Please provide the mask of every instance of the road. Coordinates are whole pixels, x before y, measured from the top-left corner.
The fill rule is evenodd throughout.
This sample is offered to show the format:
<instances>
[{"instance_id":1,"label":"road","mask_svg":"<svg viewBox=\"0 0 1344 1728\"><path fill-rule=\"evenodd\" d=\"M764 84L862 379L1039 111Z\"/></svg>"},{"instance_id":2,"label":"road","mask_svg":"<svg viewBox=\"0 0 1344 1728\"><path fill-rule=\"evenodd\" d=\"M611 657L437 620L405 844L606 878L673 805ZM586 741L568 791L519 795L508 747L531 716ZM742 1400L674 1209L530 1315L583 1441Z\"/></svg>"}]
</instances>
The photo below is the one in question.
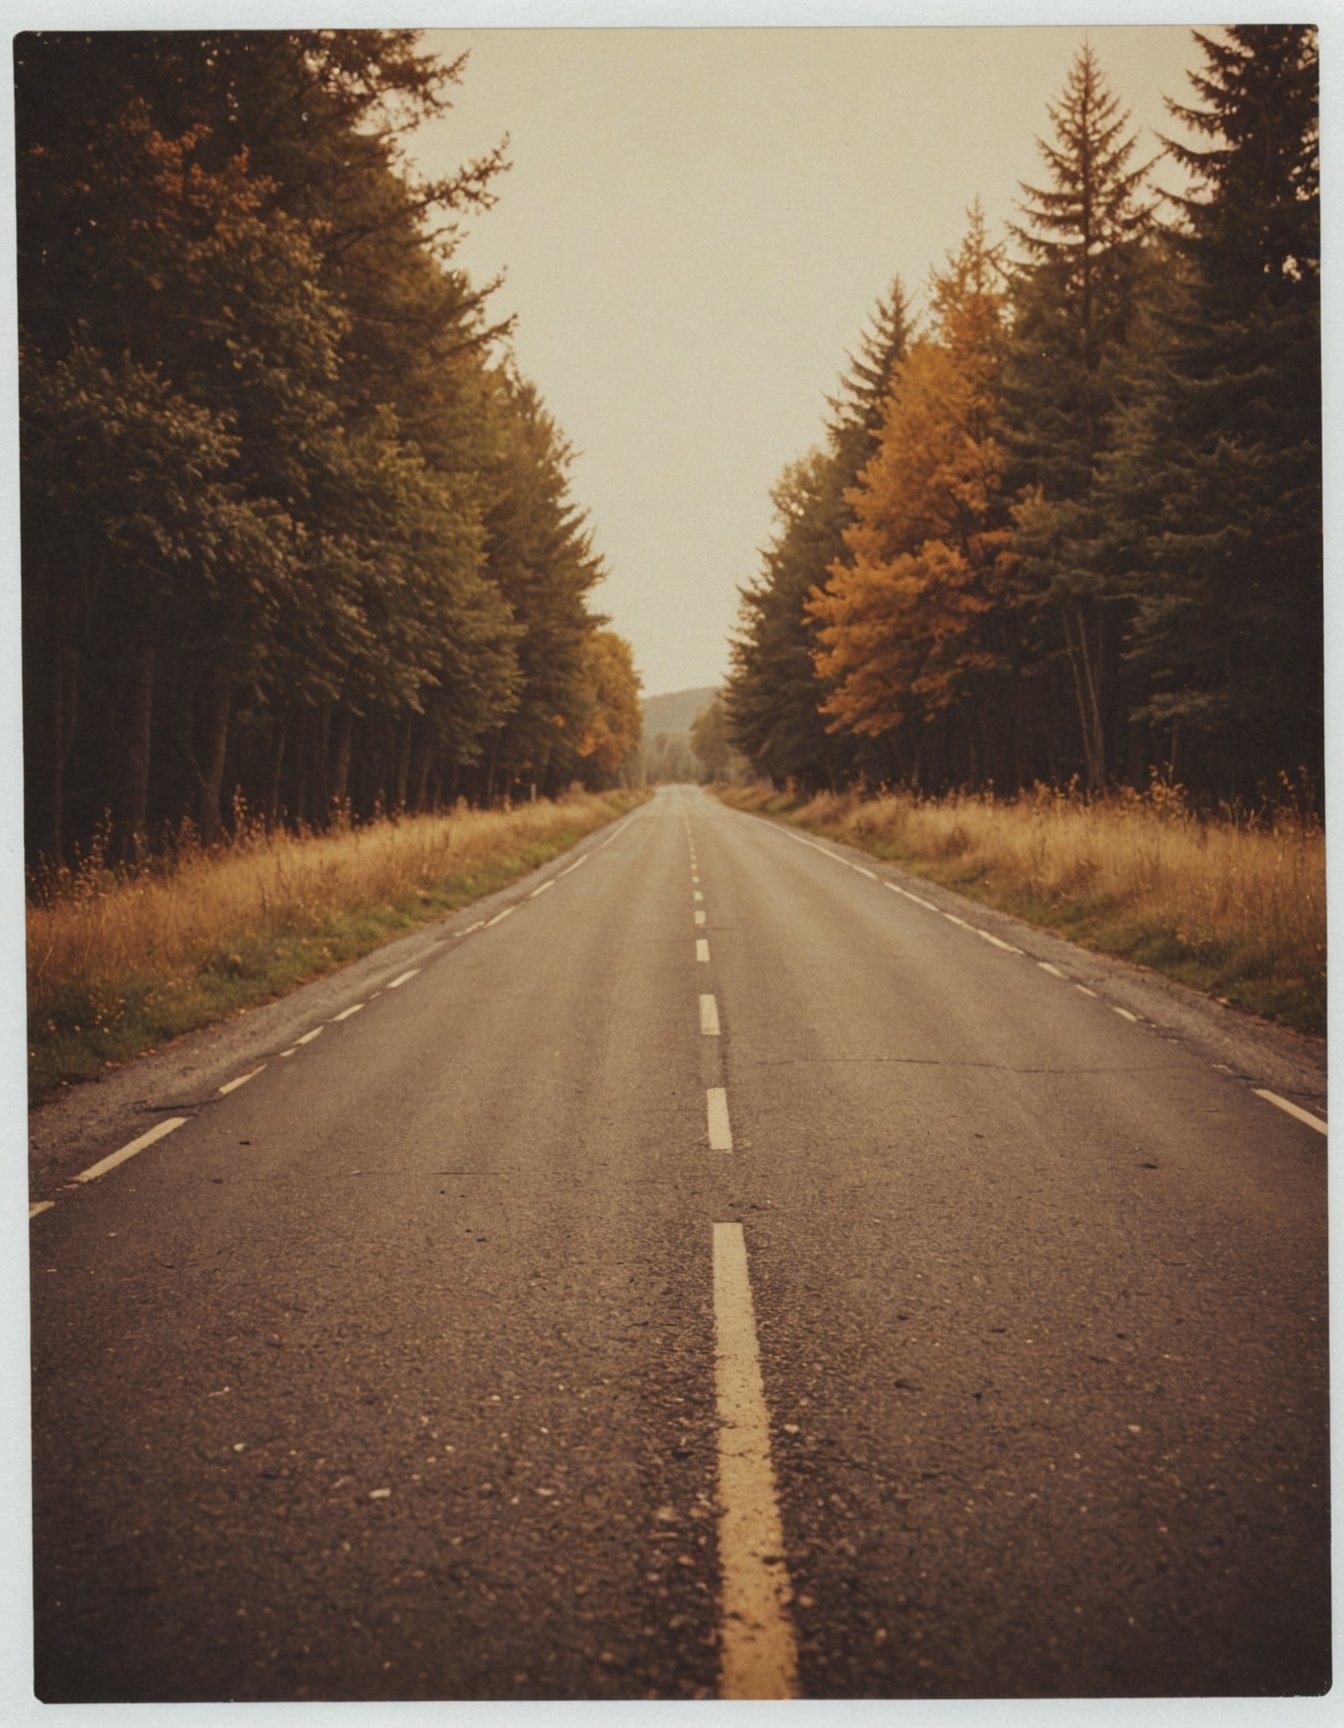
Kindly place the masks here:
<instances>
[{"instance_id":1,"label":"road","mask_svg":"<svg viewBox=\"0 0 1344 1728\"><path fill-rule=\"evenodd\" d=\"M1314 1693L1329 1685L1326 1160L1309 1050L844 849L724 808L702 791L665 787L650 803L500 897L110 1081L35 1123L32 1237L37 1695L46 1701L778 1696L912 1699Z\"/></svg>"}]
</instances>

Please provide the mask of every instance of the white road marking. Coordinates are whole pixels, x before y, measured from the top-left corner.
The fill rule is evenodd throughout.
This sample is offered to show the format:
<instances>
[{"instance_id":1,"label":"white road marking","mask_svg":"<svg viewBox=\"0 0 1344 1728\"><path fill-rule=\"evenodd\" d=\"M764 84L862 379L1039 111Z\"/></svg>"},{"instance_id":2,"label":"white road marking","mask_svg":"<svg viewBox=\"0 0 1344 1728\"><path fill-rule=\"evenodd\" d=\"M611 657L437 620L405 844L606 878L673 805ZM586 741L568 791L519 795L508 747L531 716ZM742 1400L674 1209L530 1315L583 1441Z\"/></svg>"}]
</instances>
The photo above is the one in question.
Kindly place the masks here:
<instances>
[{"instance_id":1,"label":"white road marking","mask_svg":"<svg viewBox=\"0 0 1344 1728\"><path fill-rule=\"evenodd\" d=\"M706 924L706 912L701 909L697 909L694 913L694 920L696 925L702 927Z\"/></svg>"},{"instance_id":2,"label":"white road marking","mask_svg":"<svg viewBox=\"0 0 1344 1728\"><path fill-rule=\"evenodd\" d=\"M702 1034L708 1036L720 1036L720 1027L716 999L713 994L700 994L699 999L700 1029Z\"/></svg>"},{"instance_id":3,"label":"white road marking","mask_svg":"<svg viewBox=\"0 0 1344 1728\"><path fill-rule=\"evenodd\" d=\"M585 853L564 869L557 873L557 879L566 876L579 868L588 861L589 854Z\"/></svg>"},{"instance_id":4,"label":"white road marking","mask_svg":"<svg viewBox=\"0 0 1344 1728\"><path fill-rule=\"evenodd\" d=\"M978 937L990 944L1006 952L1021 955L1022 950L979 927L970 926Z\"/></svg>"},{"instance_id":5,"label":"white road marking","mask_svg":"<svg viewBox=\"0 0 1344 1728\"><path fill-rule=\"evenodd\" d=\"M709 947L707 939L702 938L697 940L696 945L696 957L698 962L708 962L710 957L709 954Z\"/></svg>"},{"instance_id":6,"label":"white road marking","mask_svg":"<svg viewBox=\"0 0 1344 1728\"><path fill-rule=\"evenodd\" d=\"M1037 961L1038 968L1058 979L1065 980L1066 976L1062 971L1050 963Z\"/></svg>"},{"instance_id":7,"label":"white road marking","mask_svg":"<svg viewBox=\"0 0 1344 1728\"><path fill-rule=\"evenodd\" d=\"M551 879L541 885L535 889L529 894L529 898L535 898L546 892L555 886L555 879Z\"/></svg>"},{"instance_id":8,"label":"white road marking","mask_svg":"<svg viewBox=\"0 0 1344 1728\"><path fill-rule=\"evenodd\" d=\"M1114 1013L1132 1023L1138 1023L1140 1017L1125 1008L1112 1004L1111 1006Z\"/></svg>"},{"instance_id":9,"label":"white road marking","mask_svg":"<svg viewBox=\"0 0 1344 1728\"><path fill-rule=\"evenodd\" d=\"M693 899L695 902L699 902L703 901L703 893L697 889L693 894Z\"/></svg>"},{"instance_id":10,"label":"white road marking","mask_svg":"<svg viewBox=\"0 0 1344 1728\"><path fill-rule=\"evenodd\" d=\"M236 1090L264 1071L266 1064L264 1063L253 1070L219 1087L218 1094L224 1096Z\"/></svg>"},{"instance_id":11,"label":"white road marking","mask_svg":"<svg viewBox=\"0 0 1344 1728\"><path fill-rule=\"evenodd\" d=\"M514 913L517 909L516 904L507 907L493 917L486 921L486 928L492 927Z\"/></svg>"},{"instance_id":12,"label":"white road marking","mask_svg":"<svg viewBox=\"0 0 1344 1728\"><path fill-rule=\"evenodd\" d=\"M1096 999L1096 993L1086 986L1079 984L1075 984L1075 989L1087 996Z\"/></svg>"},{"instance_id":13,"label":"white road marking","mask_svg":"<svg viewBox=\"0 0 1344 1728\"><path fill-rule=\"evenodd\" d=\"M942 915L946 920L956 925L969 930L971 927L965 920L956 915L944 911Z\"/></svg>"},{"instance_id":14,"label":"white road marking","mask_svg":"<svg viewBox=\"0 0 1344 1728\"><path fill-rule=\"evenodd\" d=\"M887 887L926 910L933 912L939 911L937 906L908 890L891 883L885 883Z\"/></svg>"},{"instance_id":15,"label":"white road marking","mask_svg":"<svg viewBox=\"0 0 1344 1728\"><path fill-rule=\"evenodd\" d=\"M868 868L855 864L851 864L851 868L857 873L874 882L879 880L876 874Z\"/></svg>"},{"instance_id":16,"label":"white road marking","mask_svg":"<svg viewBox=\"0 0 1344 1728\"><path fill-rule=\"evenodd\" d=\"M318 1026L299 1038L295 1042L295 1048L306 1045L313 1041L320 1036L324 1030L324 1026Z\"/></svg>"},{"instance_id":17,"label":"white road marking","mask_svg":"<svg viewBox=\"0 0 1344 1728\"><path fill-rule=\"evenodd\" d=\"M86 1183L94 1180L121 1164L183 1125L190 1119L183 1117L173 1117L162 1121L149 1131L88 1168L72 1179L77 1183Z\"/></svg>"},{"instance_id":18,"label":"white road marking","mask_svg":"<svg viewBox=\"0 0 1344 1728\"><path fill-rule=\"evenodd\" d=\"M1328 1132L1328 1125L1325 1120L1271 1091L1258 1088L1254 1090L1256 1095L1325 1136Z\"/></svg>"},{"instance_id":19,"label":"white road marking","mask_svg":"<svg viewBox=\"0 0 1344 1728\"><path fill-rule=\"evenodd\" d=\"M411 979L419 974L420 968L413 968L390 982L385 988L390 990L399 988Z\"/></svg>"},{"instance_id":20,"label":"white road marking","mask_svg":"<svg viewBox=\"0 0 1344 1728\"><path fill-rule=\"evenodd\" d=\"M332 1024L343 1022L363 1010L365 1004L361 1002L348 1008L341 1013L333 1017Z\"/></svg>"},{"instance_id":21,"label":"white road marking","mask_svg":"<svg viewBox=\"0 0 1344 1728\"><path fill-rule=\"evenodd\" d=\"M726 1089L710 1087L707 1091L707 1120L710 1149L717 1151L730 1151L734 1148L729 1119Z\"/></svg>"},{"instance_id":22,"label":"white road marking","mask_svg":"<svg viewBox=\"0 0 1344 1728\"><path fill-rule=\"evenodd\" d=\"M719 1555L721 1574L720 1696L726 1699L780 1699L797 1694L797 1648L787 1609L792 1592L784 1552L782 1523L777 1500L747 1258L741 1223L713 1224L713 1277L715 1332L715 1388L718 1419Z\"/></svg>"},{"instance_id":23,"label":"white road marking","mask_svg":"<svg viewBox=\"0 0 1344 1728\"><path fill-rule=\"evenodd\" d=\"M42 1201L30 1204L29 1216L30 1220L45 1211L53 1208L56 1203L52 1201Z\"/></svg>"},{"instance_id":24,"label":"white road marking","mask_svg":"<svg viewBox=\"0 0 1344 1728\"><path fill-rule=\"evenodd\" d=\"M633 813L617 824L608 837L592 850L599 851L612 843L634 819Z\"/></svg>"}]
</instances>

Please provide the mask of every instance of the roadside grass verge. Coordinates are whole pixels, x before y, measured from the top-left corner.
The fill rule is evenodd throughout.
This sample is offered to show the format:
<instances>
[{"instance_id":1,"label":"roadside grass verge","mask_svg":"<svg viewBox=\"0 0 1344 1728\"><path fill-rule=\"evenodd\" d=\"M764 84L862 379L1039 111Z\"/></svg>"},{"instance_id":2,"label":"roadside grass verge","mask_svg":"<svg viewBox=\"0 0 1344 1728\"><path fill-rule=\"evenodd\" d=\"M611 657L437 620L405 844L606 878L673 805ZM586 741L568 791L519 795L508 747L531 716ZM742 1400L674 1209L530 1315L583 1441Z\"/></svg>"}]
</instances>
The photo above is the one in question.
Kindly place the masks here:
<instances>
[{"instance_id":1,"label":"roadside grass verge","mask_svg":"<svg viewBox=\"0 0 1344 1728\"><path fill-rule=\"evenodd\" d=\"M247 831L229 845L208 850L188 846L174 859L133 872L114 868L96 855L35 882L27 910L29 1080L31 1101L246 1007L280 995L411 930L503 888L641 802L645 793L617 792L599 796L580 793L507 811L468 810L394 819L317 835Z\"/></svg>"},{"instance_id":2,"label":"roadside grass verge","mask_svg":"<svg viewBox=\"0 0 1344 1728\"><path fill-rule=\"evenodd\" d=\"M1155 780L1149 791L1094 798L1043 787L1010 801L985 793L923 799L902 791L865 798L854 793L821 795L807 800L758 788L721 790L724 801L854 845L877 857L1101 952L1126 958L1231 1004L1314 1035L1324 1034L1326 1011L1325 843L1318 821L1284 810L1269 823L1200 818L1189 810L1180 791Z\"/></svg>"}]
</instances>

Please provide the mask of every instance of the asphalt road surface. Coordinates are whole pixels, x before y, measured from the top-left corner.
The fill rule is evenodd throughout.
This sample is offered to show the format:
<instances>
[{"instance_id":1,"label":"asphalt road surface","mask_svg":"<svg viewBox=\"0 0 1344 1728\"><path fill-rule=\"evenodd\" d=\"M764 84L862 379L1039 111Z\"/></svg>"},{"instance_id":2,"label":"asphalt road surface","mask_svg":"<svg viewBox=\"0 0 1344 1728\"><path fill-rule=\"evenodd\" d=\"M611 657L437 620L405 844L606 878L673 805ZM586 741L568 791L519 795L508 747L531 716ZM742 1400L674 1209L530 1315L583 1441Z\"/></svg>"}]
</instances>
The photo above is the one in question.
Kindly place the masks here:
<instances>
[{"instance_id":1,"label":"asphalt road surface","mask_svg":"<svg viewBox=\"0 0 1344 1728\"><path fill-rule=\"evenodd\" d=\"M1325 1139L1312 1049L835 846L673 789L492 901L37 1115L32 1218L36 1695L45 1701L802 1696L906 1699L1318 1693L1330 1685Z\"/></svg>"}]
</instances>

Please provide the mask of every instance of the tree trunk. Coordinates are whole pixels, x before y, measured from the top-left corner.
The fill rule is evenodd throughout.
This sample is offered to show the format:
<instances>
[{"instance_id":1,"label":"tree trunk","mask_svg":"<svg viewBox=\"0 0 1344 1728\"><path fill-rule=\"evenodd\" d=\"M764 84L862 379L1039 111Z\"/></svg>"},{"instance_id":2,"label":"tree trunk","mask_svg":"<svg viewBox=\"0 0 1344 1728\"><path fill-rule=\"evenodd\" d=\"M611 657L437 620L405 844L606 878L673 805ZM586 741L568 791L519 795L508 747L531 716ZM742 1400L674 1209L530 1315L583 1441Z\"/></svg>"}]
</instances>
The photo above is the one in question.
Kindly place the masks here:
<instances>
[{"instance_id":1,"label":"tree trunk","mask_svg":"<svg viewBox=\"0 0 1344 1728\"><path fill-rule=\"evenodd\" d=\"M125 787L120 850L123 860L137 862L143 857L147 844L147 825L151 766L155 648L152 642L146 641L140 644L132 665L127 734Z\"/></svg>"},{"instance_id":2,"label":"tree trunk","mask_svg":"<svg viewBox=\"0 0 1344 1728\"><path fill-rule=\"evenodd\" d=\"M395 775L395 809L403 812L406 807L410 776L411 757L414 732L414 715L408 713L403 721L397 752Z\"/></svg>"},{"instance_id":3,"label":"tree trunk","mask_svg":"<svg viewBox=\"0 0 1344 1728\"><path fill-rule=\"evenodd\" d=\"M275 827L280 821L282 781L287 739L287 724L282 721L278 727L273 752L270 785L266 814L268 827Z\"/></svg>"},{"instance_id":4,"label":"tree trunk","mask_svg":"<svg viewBox=\"0 0 1344 1728\"><path fill-rule=\"evenodd\" d=\"M311 820L310 777L310 756L311 710L305 705L300 709L298 742L295 753L296 770L295 793L295 816L300 827L309 825Z\"/></svg>"},{"instance_id":5,"label":"tree trunk","mask_svg":"<svg viewBox=\"0 0 1344 1728\"><path fill-rule=\"evenodd\" d=\"M222 798L232 700L232 685L227 679L217 680L210 698L207 714L205 766L201 779L200 828L202 841L207 847L216 844L221 836L223 827Z\"/></svg>"},{"instance_id":6,"label":"tree trunk","mask_svg":"<svg viewBox=\"0 0 1344 1728\"><path fill-rule=\"evenodd\" d=\"M435 748L432 741L426 738L420 754L415 793L415 808L420 814L433 807L429 802L429 786L431 770L435 755Z\"/></svg>"},{"instance_id":7,"label":"tree trunk","mask_svg":"<svg viewBox=\"0 0 1344 1728\"><path fill-rule=\"evenodd\" d=\"M55 656L52 692L52 753L49 793L51 801L48 824L48 840L51 860L58 861L63 854L65 827L66 771L75 736L78 713L78 655L69 642L62 642Z\"/></svg>"},{"instance_id":8,"label":"tree trunk","mask_svg":"<svg viewBox=\"0 0 1344 1728\"><path fill-rule=\"evenodd\" d=\"M1086 621L1080 606L1067 602L1062 612L1066 645L1072 673L1079 718L1088 791L1098 792L1104 789L1106 778L1105 738L1100 699L1100 650L1094 652L1088 639Z\"/></svg>"},{"instance_id":9,"label":"tree trunk","mask_svg":"<svg viewBox=\"0 0 1344 1728\"><path fill-rule=\"evenodd\" d=\"M353 721L349 710L343 710L338 718L336 753L329 805L331 815L339 821L346 820L349 812L349 782L353 743Z\"/></svg>"}]
</instances>

